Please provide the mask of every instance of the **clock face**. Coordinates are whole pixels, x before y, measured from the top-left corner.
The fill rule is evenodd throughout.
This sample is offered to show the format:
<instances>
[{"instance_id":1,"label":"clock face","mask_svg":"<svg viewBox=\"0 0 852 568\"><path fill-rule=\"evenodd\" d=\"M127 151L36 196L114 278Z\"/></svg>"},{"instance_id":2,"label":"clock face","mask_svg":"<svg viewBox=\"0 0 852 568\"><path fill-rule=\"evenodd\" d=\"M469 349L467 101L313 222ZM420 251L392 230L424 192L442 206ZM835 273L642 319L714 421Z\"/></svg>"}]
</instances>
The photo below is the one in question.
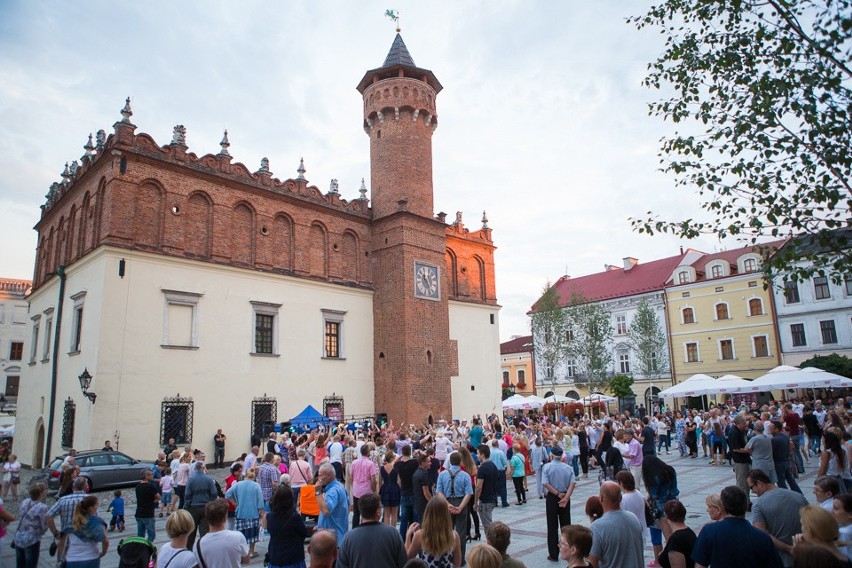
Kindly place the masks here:
<instances>
[{"instance_id":1,"label":"clock face","mask_svg":"<svg viewBox=\"0 0 852 568\"><path fill-rule=\"evenodd\" d=\"M432 299L439 299L440 295L439 282L439 272L437 267L435 266L415 262L414 271L415 269L415 295L418 297Z\"/></svg>"}]
</instances>

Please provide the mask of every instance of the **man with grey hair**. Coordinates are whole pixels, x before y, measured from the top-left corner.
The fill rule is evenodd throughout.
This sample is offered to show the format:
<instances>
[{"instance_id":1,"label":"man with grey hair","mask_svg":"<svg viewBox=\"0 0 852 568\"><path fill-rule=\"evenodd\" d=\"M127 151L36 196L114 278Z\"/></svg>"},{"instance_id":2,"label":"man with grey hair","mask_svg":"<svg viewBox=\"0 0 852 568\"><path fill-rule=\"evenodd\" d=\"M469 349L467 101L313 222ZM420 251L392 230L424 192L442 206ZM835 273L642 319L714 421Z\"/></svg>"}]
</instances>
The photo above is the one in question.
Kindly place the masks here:
<instances>
[{"instance_id":1,"label":"man with grey hair","mask_svg":"<svg viewBox=\"0 0 852 568\"><path fill-rule=\"evenodd\" d=\"M73 493L60 497L49 510L47 514L47 524L57 541L59 558L63 558L63 553L65 542L73 524L74 512L77 504L86 496L87 484L86 478L82 477L77 477L74 481L72 487ZM56 528L54 518L58 513L60 516L60 530Z\"/></svg>"},{"instance_id":2,"label":"man with grey hair","mask_svg":"<svg viewBox=\"0 0 852 568\"><path fill-rule=\"evenodd\" d=\"M337 535L334 530L328 529L320 529L311 538L307 548L310 559L310 564L311 568L334 568L339 552Z\"/></svg>"},{"instance_id":3,"label":"man with grey hair","mask_svg":"<svg viewBox=\"0 0 852 568\"><path fill-rule=\"evenodd\" d=\"M335 467L330 464L326 463L320 467L315 492L320 513L317 526L324 529L333 529L336 533L339 548L343 540L349 527L349 499L343 484L337 480Z\"/></svg>"}]
</instances>

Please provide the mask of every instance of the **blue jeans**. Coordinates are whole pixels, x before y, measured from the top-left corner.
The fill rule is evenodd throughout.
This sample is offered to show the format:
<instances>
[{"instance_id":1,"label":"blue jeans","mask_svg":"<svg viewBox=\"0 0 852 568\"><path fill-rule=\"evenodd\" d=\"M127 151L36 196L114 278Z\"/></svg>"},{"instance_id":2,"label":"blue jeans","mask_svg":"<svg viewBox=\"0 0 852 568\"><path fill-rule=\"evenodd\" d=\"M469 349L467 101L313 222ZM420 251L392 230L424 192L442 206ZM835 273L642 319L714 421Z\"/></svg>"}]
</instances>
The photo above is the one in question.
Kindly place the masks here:
<instances>
[{"instance_id":1,"label":"blue jeans","mask_svg":"<svg viewBox=\"0 0 852 568\"><path fill-rule=\"evenodd\" d=\"M155 522L154 518L142 518L136 517L137 525L137 537L146 537L150 542L154 542L155 538Z\"/></svg>"},{"instance_id":2,"label":"blue jeans","mask_svg":"<svg viewBox=\"0 0 852 568\"><path fill-rule=\"evenodd\" d=\"M500 480L498 483L498 495L501 501L501 505L504 507L508 507L507 493L506 474L506 470L504 469L502 470L498 470L500 474Z\"/></svg>"},{"instance_id":3,"label":"blue jeans","mask_svg":"<svg viewBox=\"0 0 852 568\"><path fill-rule=\"evenodd\" d=\"M404 541L408 527L414 520L413 497L412 495L401 495L400 500L399 514L400 532Z\"/></svg>"},{"instance_id":4,"label":"blue jeans","mask_svg":"<svg viewBox=\"0 0 852 568\"><path fill-rule=\"evenodd\" d=\"M27 547L16 547L16 557L17 567L22 568L37 568L40 551L40 542L39 542Z\"/></svg>"},{"instance_id":5,"label":"blue jeans","mask_svg":"<svg viewBox=\"0 0 852 568\"><path fill-rule=\"evenodd\" d=\"M795 436L791 436L791 440L793 441L795 449L795 459L799 473L804 473L804 460L800 449L803 437L803 434L799 433L801 434Z\"/></svg>"},{"instance_id":6,"label":"blue jeans","mask_svg":"<svg viewBox=\"0 0 852 568\"><path fill-rule=\"evenodd\" d=\"M269 563L268 568L306 568L306 565L304 560L301 561L293 564L283 565L278 565L270 564Z\"/></svg>"},{"instance_id":7,"label":"blue jeans","mask_svg":"<svg viewBox=\"0 0 852 568\"><path fill-rule=\"evenodd\" d=\"M821 436L809 436L810 442L810 449L817 457L821 450Z\"/></svg>"},{"instance_id":8,"label":"blue jeans","mask_svg":"<svg viewBox=\"0 0 852 568\"><path fill-rule=\"evenodd\" d=\"M579 462L579 455L574 455L572 461L572 466L574 473L575 477L579 477L580 473Z\"/></svg>"}]
</instances>

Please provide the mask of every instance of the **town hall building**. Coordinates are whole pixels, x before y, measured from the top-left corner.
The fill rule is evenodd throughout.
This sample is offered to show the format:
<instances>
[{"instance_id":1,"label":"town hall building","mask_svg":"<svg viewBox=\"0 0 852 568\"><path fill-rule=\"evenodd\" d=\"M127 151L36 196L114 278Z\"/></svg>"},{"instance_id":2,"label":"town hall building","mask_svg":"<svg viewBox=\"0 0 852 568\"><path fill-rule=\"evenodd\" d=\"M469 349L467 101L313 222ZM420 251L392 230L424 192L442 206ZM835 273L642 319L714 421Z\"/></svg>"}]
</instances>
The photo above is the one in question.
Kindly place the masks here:
<instances>
[{"instance_id":1,"label":"town hall building","mask_svg":"<svg viewBox=\"0 0 852 568\"><path fill-rule=\"evenodd\" d=\"M333 180L327 193L308 183L303 163L287 180L275 177L265 158L255 171L231 157L226 132L219 153L197 156L187 148L184 127L176 125L171 143L162 145L133 125L130 98L108 137L102 130L86 144L81 163L74 162L50 189L37 226L38 245L21 372L15 450L24 463L37 467L66 448L100 448L106 439L131 456L147 458L170 437L212 453L212 434L220 427L229 435L226 459L235 459L264 422L289 420L309 404L322 410L323 400L334 400L343 416L386 414L396 425L467 416L500 410L499 338L492 233L484 214L476 227L466 228L460 212L450 221L433 206L432 136L438 124L436 99L443 86L431 71L417 67L398 34L383 65L366 73L357 88L363 98L363 127L370 141L370 200L364 183L359 198L344 200Z\"/></svg>"}]
</instances>

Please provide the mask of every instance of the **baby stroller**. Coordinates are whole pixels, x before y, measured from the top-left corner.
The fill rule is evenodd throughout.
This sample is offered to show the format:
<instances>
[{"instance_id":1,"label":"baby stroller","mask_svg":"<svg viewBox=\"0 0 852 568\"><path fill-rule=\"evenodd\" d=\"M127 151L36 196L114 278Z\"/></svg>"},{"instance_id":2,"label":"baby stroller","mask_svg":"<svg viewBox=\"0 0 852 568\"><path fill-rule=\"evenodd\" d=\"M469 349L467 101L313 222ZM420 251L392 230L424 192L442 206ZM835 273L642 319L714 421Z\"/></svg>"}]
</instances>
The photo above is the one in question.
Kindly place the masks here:
<instances>
[{"instance_id":1,"label":"baby stroller","mask_svg":"<svg viewBox=\"0 0 852 568\"><path fill-rule=\"evenodd\" d=\"M601 466L598 479L599 481L599 485L601 485L606 481L615 481L615 477L618 472L626 468L620 451L616 447L611 447L605 452L603 462Z\"/></svg>"}]
</instances>

